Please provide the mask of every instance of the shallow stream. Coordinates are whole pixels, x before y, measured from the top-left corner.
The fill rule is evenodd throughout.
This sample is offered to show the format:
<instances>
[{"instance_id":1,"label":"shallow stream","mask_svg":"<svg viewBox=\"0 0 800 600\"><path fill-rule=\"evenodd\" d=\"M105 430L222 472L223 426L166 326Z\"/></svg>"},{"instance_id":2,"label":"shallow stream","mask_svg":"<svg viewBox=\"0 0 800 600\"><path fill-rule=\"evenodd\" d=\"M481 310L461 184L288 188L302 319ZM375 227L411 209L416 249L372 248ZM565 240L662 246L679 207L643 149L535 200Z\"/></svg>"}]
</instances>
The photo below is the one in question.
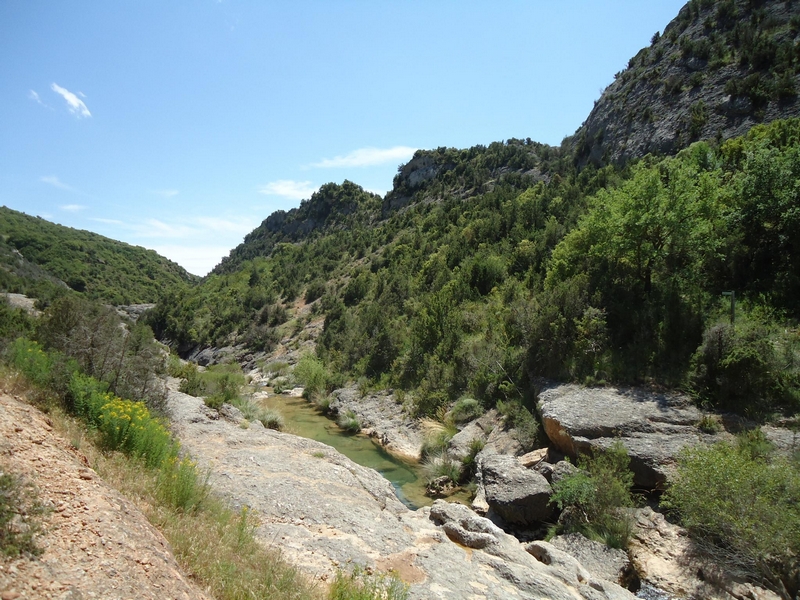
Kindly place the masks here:
<instances>
[{"instance_id":1,"label":"shallow stream","mask_svg":"<svg viewBox=\"0 0 800 600\"><path fill-rule=\"evenodd\" d=\"M267 398L259 400L261 405L279 411L285 420L287 432L321 442L333 447L353 461L360 465L374 469L391 482L400 500L410 508L414 509L432 504L432 499L425 495L425 483L419 464L403 461L385 451L364 434L347 434L333 421L324 416L309 402L303 398L292 397L284 395L271 395Z\"/></svg>"}]
</instances>

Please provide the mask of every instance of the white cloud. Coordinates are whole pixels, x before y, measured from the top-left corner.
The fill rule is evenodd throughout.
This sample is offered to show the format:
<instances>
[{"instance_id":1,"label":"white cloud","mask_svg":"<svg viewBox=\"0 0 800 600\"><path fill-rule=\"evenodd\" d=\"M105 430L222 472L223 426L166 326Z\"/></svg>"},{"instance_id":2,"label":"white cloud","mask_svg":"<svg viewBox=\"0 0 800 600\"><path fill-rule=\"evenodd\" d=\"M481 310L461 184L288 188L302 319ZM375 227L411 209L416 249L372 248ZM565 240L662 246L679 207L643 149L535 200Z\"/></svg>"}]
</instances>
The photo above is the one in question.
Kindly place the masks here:
<instances>
[{"instance_id":1,"label":"white cloud","mask_svg":"<svg viewBox=\"0 0 800 600\"><path fill-rule=\"evenodd\" d=\"M259 188L259 193L267 195L275 195L293 199L307 199L319 188L308 181L278 180L267 184Z\"/></svg>"},{"instance_id":2,"label":"white cloud","mask_svg":"<svg viewBox=\"0 0 800 600\"><path fill-rule=\"evenodd\" d=\"M44 176L39 179L43 182L51 185L60 189L71 191L75 191L75 189L68 185L60 181L57 176Z\"/></svg>"},{"instance_id":3,"label":"white cloud","mask_svg":"<svg viewBox=\"0 0 800 600\"><path fill-rule=\"evenodd\" d=\"M67 103L69 111L74 114L79 118L90 117L91 114L85 103L73 93L66 89L57 85L56 83L52 83L51 88L53 91L62 96Z\"/></svg>"},{"instance_id":4,"label":"white cloud","mask_svg":"<svg viewBox=\"0 0 800 600\"><path fill-rule=\"evenodd\" d=\"M179 190L169 189L163 189L161 190L151 190L151 193L161 196L165 198L171 198L179 194Z\"/></svg>"},{"instance_id":5,"label":"white cloud","mask_svg":"<svg viewBox=\"0 0 800 600\"><path fill-rule=\"evenodd\" d=\"M232 220L222 219L215 217L197 217L192 220L205 229L214 232L219 232L241 234L246 234L252 231L261 222L245 218L241 218Z\"/></svg>"},{"instance_id":6,"label":"white cloud","mask_svg":"<svg viewBox=\"0 0 800 600\"><path fill-rule=\"evenodd\" d=\"M122 221L116 219L98 218L90 218L90 220L106 224L113 225L123 225L126 224Z\"/></svg>"},{"instance_id":7,"label":"white cloud","mask_svg":"<svg viewBox=\"0 0 800 600\"><path fill-rule=\"evenodd\" d=\"M77 212L83 210L85 210L87 207L83 205L75 204L71 204L67 205L63 205L59 207L61 208L59 209L71 212Z\"/></svg>"},{"instance_id":8,"label":"white cloud","mask_svg":"<svg viewBox=\"0 0 800 600\"><path fill-rule=\"evenodd\" d=\"M147 237L183 238L198 233L196 229L183 224L174 225L166 223L157 219L150 218L136 227L138 234Z\"/></svg>"},{"instance_id":9,"label":"white cloud","mask_svg":"<svg viewBox=\"0 0 800 600\"><path fill-rule=\"evenodd\" d=\"M34 101L38 104L51 110L53 108L42 101L39 95L36 91L31 89L28 94L28 98Z\"/></svg>"},{"instance_id":10,"label":"white cloud","mask_svg":"<svg viewBox=\"0 0 800 600\"><path fill-rule=\"evenodd\" d=\"M404 162L411 158L417 149L404 146L396 146L388 149L370 148L364 148L355 150L346 155L320 161L309 166L319 168L362 167L371 166L393 162Z\"/></svg>"}]
</instances>

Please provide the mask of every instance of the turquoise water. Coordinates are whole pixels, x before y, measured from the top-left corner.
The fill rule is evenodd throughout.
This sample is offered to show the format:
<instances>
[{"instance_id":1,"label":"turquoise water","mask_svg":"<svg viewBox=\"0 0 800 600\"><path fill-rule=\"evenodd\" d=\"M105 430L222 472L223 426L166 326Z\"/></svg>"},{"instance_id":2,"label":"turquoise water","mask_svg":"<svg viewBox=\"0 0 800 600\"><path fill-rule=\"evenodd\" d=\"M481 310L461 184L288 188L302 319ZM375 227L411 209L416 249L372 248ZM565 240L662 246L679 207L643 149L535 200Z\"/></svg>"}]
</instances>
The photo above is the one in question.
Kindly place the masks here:
<instances>
[{"instance_id":1,"label":"turquoise water","mask_svg":"<svg viewBox=\"0 0 800 600\"><path fill-rule=\"evenodd\" d=\"M258 401L263 405L280 412L284 418L287 432L321 442L331 446L358 464L376 470L392 484L400 500L412 509L432 504L432 499L425 495L425 483L418 464L404 461L388 453L363 434L347 434L333 421L325 417L308 400L282 395L273 395L268 398Z\"/></svg>"}]
</instances>

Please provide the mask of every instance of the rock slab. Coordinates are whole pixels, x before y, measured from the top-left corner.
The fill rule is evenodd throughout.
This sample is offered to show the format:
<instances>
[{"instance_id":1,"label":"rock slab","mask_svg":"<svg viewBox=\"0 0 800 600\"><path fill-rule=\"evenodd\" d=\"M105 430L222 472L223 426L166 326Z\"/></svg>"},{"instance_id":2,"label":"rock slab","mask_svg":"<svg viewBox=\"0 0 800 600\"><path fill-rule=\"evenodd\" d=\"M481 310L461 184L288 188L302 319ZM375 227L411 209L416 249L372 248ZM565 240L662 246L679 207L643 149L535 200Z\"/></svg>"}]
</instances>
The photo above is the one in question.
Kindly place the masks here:
<instances>
[{"instance_id":1,"label":"rock slab","mask_svg":"<svg viewBox=\"0 0 800 600\"><path fill-rule=\"evenodd\" d=\"M534 526L550 519L555 509L550 503L552 489L545 477L536 471L524 467L516 457L500 454L481 454L479 460L479 464L486 501L491 509L509 524L523 526Z\"/></svg>"},{"instance_id":2,"label":"rock slab","mask_svg":"<svg viewBox=\"0 0 800 600\"><path fill-rule=\"evenodd\" d=\"M556 448L573 457L582 452L607 449L619 438L630 455L635 484L646 489L659 489L663 487L676 462L678 454L685 447L714 440L714 436L701 433L696 427L701 415L687 396L676 394L662 394L627 388L588 388L572 384L545 387L539 394L538 407L546 434Z\"/></svg>"}]
</instances>

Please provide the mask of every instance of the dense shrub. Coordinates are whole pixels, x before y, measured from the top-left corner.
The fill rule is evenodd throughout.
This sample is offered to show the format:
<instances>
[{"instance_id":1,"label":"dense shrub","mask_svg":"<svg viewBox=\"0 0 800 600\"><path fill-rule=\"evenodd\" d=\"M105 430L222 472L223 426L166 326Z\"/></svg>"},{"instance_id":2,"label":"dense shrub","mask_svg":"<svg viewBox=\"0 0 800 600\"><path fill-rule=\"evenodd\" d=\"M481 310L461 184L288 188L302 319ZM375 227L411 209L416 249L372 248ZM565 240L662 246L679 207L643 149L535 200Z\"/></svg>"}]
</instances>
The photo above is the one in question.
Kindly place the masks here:
<instances>
[{"instance_id":1,"label":"dense shrub","mask_svg":"<svg viewBox=\"0 0 800 600\"><path fill-rule=\"evenodd\" d=\"M306 397L310 397L315 394L324 394L327 390L328 385L330 378L329 374L322 361L310 354L306 354L299 360L294 369L294 376L300 383L304 385Z\"/></svg>"},{"instance_id":2,"label":"dense shrub","mask_svg":"<svg viewBox=\"0 0 800 600\"><path fill-rule=\"evenodd\" d=\"M700 399L715 407L747 414L756 417L768 416L779 410L792 414L800 409L800 340L795 332L778 328L755 315L741 313L735 325L717 322L704 332L702 343L693 357L690 377L694 391Z\"/></svg>"},{"instance_id":3,"label":"dense shrub","mask_svg":"<svg viewBox=\"0 0 800 600\"><path fill-rule=\"evenodd\" d=\"M207 492L207 486L191 461L178 458L179 445L171 436L164 422L150 412L145 403L123 399L108 391L108 385L80 371L74 362L62 399L65 408L98 431L100 443L109 451L118 451L141 460L146 467L158 470L159 484L166 498L173 506L187 511L201 502ZM19 338L9 349L9 363L16 368L34 385L54 390L50 384L58 368L64 365L58 353L45 351L38 343Z\"/></svg>"},{"instance_id":4,"label":"dense shrub","mask_svg":"<svg viewBox=\"0 0 800 600\"><path fill-rule=\"evenodd\" d=\"M631 491L633 480L633 474L629 467L630 458L621 442L617 441L607 450L590 457L586 456L581 457L578 462L579 471L558 481L554 486L554 493L551 500L563 511L570 510L573 514L567 519L562 519L561 528L566 531L578 531L591 538L603 540L610 547L625 548L632 531L632 521L625 509L635 506L636 500Z\"/></svg>"},{"instance_id":5,"label":"dense shrub","mask_svg":"<svg viewBox=\"0 0 800 600\"><path fill-rule=\"evenodd\" d=\"M786 598L797 597L800 573L800 464L772 453L763 435L749 434L734 444L722 442L712 446L686 449L680 457L677 474L665 496L664 505L674 509L694 540L708 549L712 555L765 584Z\"/></svg>"}]
</instances>

